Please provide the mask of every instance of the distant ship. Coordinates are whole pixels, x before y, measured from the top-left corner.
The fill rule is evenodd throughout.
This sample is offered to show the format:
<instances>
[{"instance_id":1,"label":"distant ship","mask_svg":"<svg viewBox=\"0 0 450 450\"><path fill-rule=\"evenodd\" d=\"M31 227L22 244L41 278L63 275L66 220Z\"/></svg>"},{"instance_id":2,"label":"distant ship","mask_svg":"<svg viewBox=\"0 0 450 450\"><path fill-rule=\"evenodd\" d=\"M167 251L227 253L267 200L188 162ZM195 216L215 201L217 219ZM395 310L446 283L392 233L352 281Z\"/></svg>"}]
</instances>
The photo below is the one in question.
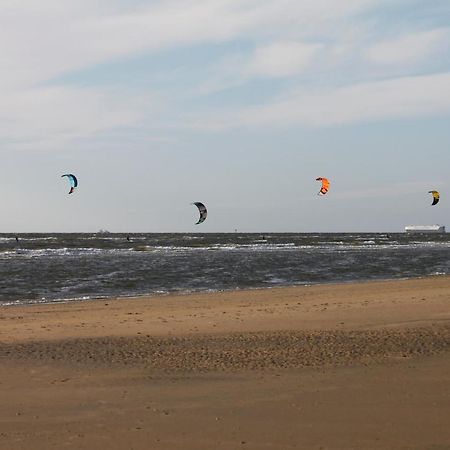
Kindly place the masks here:
<instances>
[{"instance_id":1,"label":"distant ship","mask_svg":"<svg viewBox=\"0 0 450 450\"><path fill-rule=\"evenodd\" d=\"M404 231L410 233L446 233L445 226L436 224L437 225L411 225L405 226Z\"/></svg>"}]
</instances>

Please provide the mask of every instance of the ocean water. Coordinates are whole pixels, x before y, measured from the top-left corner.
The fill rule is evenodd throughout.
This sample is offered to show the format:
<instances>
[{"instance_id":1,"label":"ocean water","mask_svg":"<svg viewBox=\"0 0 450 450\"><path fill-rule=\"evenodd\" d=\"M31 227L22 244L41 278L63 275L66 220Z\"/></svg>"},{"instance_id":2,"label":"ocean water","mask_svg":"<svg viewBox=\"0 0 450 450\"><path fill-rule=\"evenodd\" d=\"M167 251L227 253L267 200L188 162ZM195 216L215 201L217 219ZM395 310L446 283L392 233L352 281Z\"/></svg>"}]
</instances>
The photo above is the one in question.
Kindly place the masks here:
<instances>
[{"instance_id":1,"label":"ocean water","mask_svg":"<svg viewBox=\"0 0 450 450\"><path fill-rule=\"evenodd\" d=\"M450 234L406 234L348 233L336 234L268 233L264 235L251 233L171 234L131 234L128 241L126 234L20 234L18 243L13 234L0 234L0 304L32 303L177 292L211 291L366 280L407 278L450 274Z\"/></svg>"}]
</instances>

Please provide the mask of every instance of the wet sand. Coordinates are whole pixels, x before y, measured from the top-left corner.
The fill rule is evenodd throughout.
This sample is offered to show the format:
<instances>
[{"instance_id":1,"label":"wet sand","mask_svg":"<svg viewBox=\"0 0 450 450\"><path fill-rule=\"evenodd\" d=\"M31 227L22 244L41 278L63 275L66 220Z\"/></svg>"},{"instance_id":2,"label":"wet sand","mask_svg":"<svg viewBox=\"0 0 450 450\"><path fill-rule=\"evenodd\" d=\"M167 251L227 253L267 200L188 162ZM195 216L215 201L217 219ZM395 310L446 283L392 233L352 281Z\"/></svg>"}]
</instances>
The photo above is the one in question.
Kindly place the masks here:
<instances>
[{"instance_id":1,"label":"wet sand","mask_svg":"<svg viewBox=\"0 0 450 450\"><path fill-rule=\"evenodd\" d=\"M152 449L365 449L450 449L450 277L432 277L415 280L329 285L175 296L90 301L79 303L9 307L0 308L0 449Z\"/></svg>"}]
</instances>

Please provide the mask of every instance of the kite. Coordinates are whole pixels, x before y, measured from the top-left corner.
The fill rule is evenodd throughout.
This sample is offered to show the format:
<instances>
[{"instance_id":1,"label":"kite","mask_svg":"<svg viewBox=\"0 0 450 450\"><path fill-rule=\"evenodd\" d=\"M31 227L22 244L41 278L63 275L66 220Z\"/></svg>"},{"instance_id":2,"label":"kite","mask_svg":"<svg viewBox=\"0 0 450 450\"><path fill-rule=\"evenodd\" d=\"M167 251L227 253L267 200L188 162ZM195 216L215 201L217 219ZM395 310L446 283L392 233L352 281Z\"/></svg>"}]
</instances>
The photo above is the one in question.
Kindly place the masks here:
<instances>
[{"instance_id":1,"label":"kite","mask_svg":"<svg viewBox=\"0 0 450 450\"><path fill-rule=\"evenodd\" d=\"M315 181L321 181L322 183L322 185L318 195L324 195L328 192L330 184L329 180L327 178L319 177L315 179L317 180Z\"/></svg>"},{"instance_id":2,"label":"kite","mask_svg":"<svg viewBox=\"0 0 450 450\"><path fill-rule=\"evenodd\" d=\"M70 189L69 194L72 194L77 186L78 186L78 181L75 175L71 174L65 174L60 177L68 177L70 184Z\"/></svg>"},{"instance_id":3,"label":"kite","mask_svg":"<svg viewBox=\"0 0 450 450\"><path fill-rule=\"evenodd\" d=\"M433 190L428 192L433 195L433 200L432 205L436 205L439 201L440 197L440 195L438 191Z\"/></svg>"},{"instance_id":4,"label":"kite","mask_svg":"<svg viewBox=\"0 0 450 450\"><path fill-rule=\"evenodd\" d=\"M195 223L198 224L204 222L207 216L207 209L203 203L199 202L194 202L193 204L197 206L200 214L199 220Z\"/></svg>"}]
</instances>

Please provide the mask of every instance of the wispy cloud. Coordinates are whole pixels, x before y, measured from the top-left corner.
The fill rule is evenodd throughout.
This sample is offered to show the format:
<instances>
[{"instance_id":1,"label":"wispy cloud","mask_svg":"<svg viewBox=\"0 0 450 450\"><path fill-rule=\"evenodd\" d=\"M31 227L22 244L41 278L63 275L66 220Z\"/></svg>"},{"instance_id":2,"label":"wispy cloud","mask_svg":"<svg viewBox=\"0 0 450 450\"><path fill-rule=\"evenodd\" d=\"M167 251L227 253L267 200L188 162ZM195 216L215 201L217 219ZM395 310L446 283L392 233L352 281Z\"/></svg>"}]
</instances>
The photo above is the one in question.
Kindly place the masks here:
<instances>
[{"instance_id":1,"label":"wispy cloud","mask_svg":"<svg viewBox=\"0 0 450 450\"><path fill-rule=\"evenodd\" d=\"M272 77L285 77L295 75L300 73L310 64L314 57L324 46L320 44L313 44L291 41L276 42L256 50L251 58L245 71L247 75L253 76Z\"/></svg>"},{"instance_id":2,"label":"wispy cloud","mask_svg":"<svg viewBox=\"0 0 450 450\"><path fill-rule=\"evenodd\" d=\"M1 82L39 82L70 71L83 69L92 65L149 51L156 51L175 46L187 46L195 44L217 42L241 38L273 37L291 35L303 36L316 30L326 29L329 24L356 13L368 5L377 3L373 0L342 0L339 8L334 8L332 0L281 0L277 2L245 0L172 0L156 2L149 6L138 6L124 2L78 1L57 2L53 0L44 0L38 3L34 0L26 0L22 2L8 2L0 18L0 48L2 55Z\"/></svg>"},{"instance_id":3,"label":"wispy cloud","mask_svg":"<svg viewBox=\"0 0 450 450\"><path fill-rule=\"evenodd\" d=\"M275 101L226 113L222 113L214 118L211 114L191 122L194 127L207 127L218 130L241 126L258 127L287 127L301 125L311 127L338 125L353 123L424 116L450 112L450 98L442 93L450 91L450 73L435 75L399 78L374 82L369 82L334 88L323 88L312 91L308 89L301 89L290 91Z\"/></svg>"},{"instance_id":4,"label":"wispy cloud","mask_svg":"<svg viewBox=\"0 0 450 450\"><path fill-rule=\"evenodd\" d=\"M30 142L36 142L36 148L47 147L56 147L63 144L69 140L81 138L110 129L134 125L141 119L139 112L142 108L143 98L131 98L124 96L119 93L106 90L85 88L81 89L70 87L52 86L24 89L18 92L2 96L2 108L0 112L0 133L2 140L10 143L23 141L28 149ZM146 97L146 109L152 101Z\"/></svg>"},{"instance_id":5,"label":"wispy cloud","mask_svg":"<svg viewBox=\"0 0 450 450\"><path fill-rule=\"evenodd\" d=\"M2 1L0 20L0 89L3 106L0 116L0 141L42 142L44 138L60 145L63 139L87 138L121 127L146 127L158 109L161 113L158 123L183 128L188 117L198 117L195 122L206 128L217 129L239 126L322 126L432 114L447 113L449 109L445 93L449 86L448 73L416 77L407 72L395 79L387 66L418 64L448 51L449 29L405 30L403 35L387 41L382 33L374 34L369 25L377 21L377 12L390 3L386 0L340 0L338 9L334 0L163 0L149 3L136 1L69 0L62 3L56 0ZM197 82L185 89L166 87L164 93L165 105L161 103L162 93L150 84L136 86L132 74L112 89L105 88L101 78L86 84L75 82L78 73L112 62L126 67L130 58L151 57L177 48L192 52L201 48L210 55L208 64L201 67L191 66L198 73ZM280 83L269 94L265 91L259 92L257 105L244 101L232 111L217 102L212 107L208 102L211 94L235 88L249 88L260 79ZM214 46L231 44L225 54L215 55ZM179 73L175 84L184 85L184 73ZM70 83L62 81L62 76L72 74ZM376 77L369 70L377 65ZM405 7L414 1L404 0ZM239 44L244 44L245 50L239 50Z\"/></svg>"},{"instance_id":6,"label":"wispy cloud","mask_svg":"<svg viewBox=\"0 0 450 450\"><path fill-rule=\"evenodd\" d=\"M381 41L370 47L365 51L365 55L372 63L387 65L396 65L413 64L422 62L428 58L435 57L437 52L449 50L450 46L450 29L446 28L410 34L398 37L394 39Z\"/></svg>"}]
</instances>

